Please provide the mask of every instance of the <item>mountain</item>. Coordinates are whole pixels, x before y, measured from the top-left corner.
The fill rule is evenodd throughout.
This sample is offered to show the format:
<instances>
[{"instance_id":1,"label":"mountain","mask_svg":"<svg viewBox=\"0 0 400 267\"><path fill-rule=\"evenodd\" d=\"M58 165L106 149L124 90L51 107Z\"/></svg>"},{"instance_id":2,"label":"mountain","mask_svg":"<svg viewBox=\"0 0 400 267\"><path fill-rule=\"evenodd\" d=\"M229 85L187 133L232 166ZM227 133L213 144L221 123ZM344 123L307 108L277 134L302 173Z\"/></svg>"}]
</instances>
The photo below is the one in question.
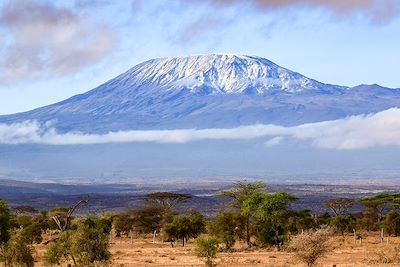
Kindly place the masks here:
<instances>
[{"instance_id":1,"label":"mountain","mask_svg":"<svg viewBox=\"0 0 400 267\"><path fill-rule=\"evenodd\" d=\"M142 63L113 79L86 93L74 96L64 101L23 113L0 116L0 123L10 123L31 120L36 120L42 123L50 122L59 132L78 131L89 133L102 133L110 131L138 129L209 128L224 128L257 123L287 125L296 125L304 123L337 119L352 115L377 112L392 107L400 107L400 90L381 87L377 85L360 85L353 88L322 83L279 66L269 60L254 56L222 55L212 55L155 59Z\"/></svg>"}]
</instances>

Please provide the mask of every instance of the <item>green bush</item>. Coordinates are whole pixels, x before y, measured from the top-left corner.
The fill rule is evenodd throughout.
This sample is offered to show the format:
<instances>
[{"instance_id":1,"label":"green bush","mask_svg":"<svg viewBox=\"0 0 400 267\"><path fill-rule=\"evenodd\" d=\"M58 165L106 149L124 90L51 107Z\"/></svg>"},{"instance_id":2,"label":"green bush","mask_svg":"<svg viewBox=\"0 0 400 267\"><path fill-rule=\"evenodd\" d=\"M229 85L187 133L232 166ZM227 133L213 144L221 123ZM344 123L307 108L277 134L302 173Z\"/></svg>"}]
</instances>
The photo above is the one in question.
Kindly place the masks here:
<instances>
[{"instance_id":1,"label":"green bush","mask_svg":"<svg viewBox=\"0 0 400 267\"><path fill-rule=\"evenodd\" d=\"M0 255L0 260L5 262L5 266L11 266L9 267L17 266L34 267L33 249L28 240L23 236L21 231L20 231L13 234L7 244L2 247Z\"/></svg>"},{"instance_id":2,"label":"green bush","mask_svg":"<svg viewBox=\"0 0 400 267\"><path fill-rule=\"evenodd\" d=\"M400 212L393 210L386 214L384 219L381 223L381 225L389 235L393 235L398 236L400 235Z\"/></svg>"},{"instance_id":3,"label":"green bush","mask_svg":"<svg viewBox=\"0 0 400 267\"><path fill-rule=\"evenodd\" d=\"M238 222L237 224L238 215L232 212L220 212L213 221L209 223L208 228L210 234L215 236L219 238L225 245L226 250L230 250L234 246L236 237L236 233L238 229Z\"/></svg>"},{"instance_id":4,"label":"green bush","mask_svg":"<svg viewBox=\"0 0 400 267\"><path fill-rule=\"evenodd\" d=\"M213 265L213 259L215 259L217 255L219 241L217 238L213 237L200 237L196 239L196 246L195 250L196 256L205 259L206 265L207 266L212 267Z\"/></svg>"},{"instance_id":5,"label":"green bush","mask_svg":"<svg viewBox=\"0 0 400 267\"><path fill-rule=\"evenodd\" d=\"M59 239L57 240L49 246L45 253L45 262L50 265L59 264L65 260L72 260L76 266L94 266L106 262L112 257L108 250L109 242L109 227L100 219L91 217L78 224L77 229L75 230L70 230L63 232Z\"/></svg>"}]
</instances>

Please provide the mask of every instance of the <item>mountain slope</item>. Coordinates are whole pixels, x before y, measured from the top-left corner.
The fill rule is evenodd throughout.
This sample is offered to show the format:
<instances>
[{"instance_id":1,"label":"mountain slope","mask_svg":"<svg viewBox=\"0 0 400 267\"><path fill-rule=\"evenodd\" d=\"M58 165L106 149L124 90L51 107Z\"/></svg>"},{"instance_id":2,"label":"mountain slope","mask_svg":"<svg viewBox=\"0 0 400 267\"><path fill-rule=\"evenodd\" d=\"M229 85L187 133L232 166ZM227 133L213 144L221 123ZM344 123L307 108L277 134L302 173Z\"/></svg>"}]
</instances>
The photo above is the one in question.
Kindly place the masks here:
<instances>
[{"instance_id":1,"label":"mountain slope","mask_svg":"<svg viewBox=\"0 0 400 267\"><path fill-rule=\"evenodd\" d=\"M0 123L9 123L28 120L37 120L43 123L50 121L60 132L77 131L96 133L132 129L212 128L218 127L223 128L258 123L290 125L342 118L351 115L376 112L392 107L400 106L400 90L384 88L377 85L362 85L352 88L322 83L281 67L270 61L259 57L228 55L207 55L162 59L155 59L139 64L121 75L86 93L72 97L64 101L28 112L4 116L0 116Z\"/></svg>"}]
</instances>

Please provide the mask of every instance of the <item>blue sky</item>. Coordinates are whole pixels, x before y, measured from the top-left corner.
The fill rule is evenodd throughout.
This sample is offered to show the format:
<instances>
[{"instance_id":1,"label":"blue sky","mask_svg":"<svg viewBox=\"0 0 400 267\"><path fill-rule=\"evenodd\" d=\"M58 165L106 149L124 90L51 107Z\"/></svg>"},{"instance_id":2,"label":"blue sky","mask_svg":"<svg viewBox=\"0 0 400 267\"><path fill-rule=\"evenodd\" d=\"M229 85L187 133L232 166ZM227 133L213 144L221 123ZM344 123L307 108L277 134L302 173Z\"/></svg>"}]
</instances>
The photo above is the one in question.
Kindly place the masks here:
<instances>
[{"instance_id":1,"label":"blue sky","mask_svg":"<svg viewBox=\"0 0 400 267\"><path fill-rule=\"evenodd\" d=\"M400 58L400 1L396 0L291 0L287 1L267 0L170 0L134 0L118 1L96 0L40 1L18 0L8 1L0 0L0 111L0 115L28 110L62 100L73 95L87 91L141 62L152 58L214 53L233 53L255 55L267 58L282 66L323 82L351 86L363 83L375 83L394 88L400 88L400 76L397 69Z\"/></svg>"}]
</instances>

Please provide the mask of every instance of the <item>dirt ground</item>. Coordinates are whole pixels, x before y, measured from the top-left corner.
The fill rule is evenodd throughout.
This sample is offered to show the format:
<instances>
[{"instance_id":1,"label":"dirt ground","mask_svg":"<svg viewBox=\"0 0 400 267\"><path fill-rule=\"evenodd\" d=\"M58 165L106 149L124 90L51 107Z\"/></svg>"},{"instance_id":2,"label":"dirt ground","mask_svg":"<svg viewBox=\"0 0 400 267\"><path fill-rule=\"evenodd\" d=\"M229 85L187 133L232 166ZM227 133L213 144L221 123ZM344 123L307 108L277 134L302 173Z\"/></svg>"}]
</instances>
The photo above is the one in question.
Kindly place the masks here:
<instances>
[{"instance_id":1,"label":"dirt ground","mask_svg":"<svg viewBox=\"0 0 400 267\"><path fill-rule=\"evenodd\" d=\"M156 239L154 244L151 237L136 237L132 238L112 238L110 248L112 255L112 261L109 266L128 267L153 266L205 266L205 264L194 255L194 245L193 240L189 240L188 244L184 247L179 243L172 248L170 243L164 242L160 239ZM361 245L359 240L355 245L353 235L346 235L344 241L341 236L333 237L332 244L335 249L324 258L318 261L318 266L354 267L369 266L400 266L399 256L400 246L400 237L392 237L386 238L381 244L379 233L367 233L363 235L364 239ZM268 248L246 249L243 244L238 244L235 248L235 252L219 252L216 260L217 266L227 266L231 267L248 266L269 266L273 267L296 266L307 266L298 262L295 258L293 253L282 251L277 251L273 248ZM42 259L45 248L44 244L35 246L37 263L34 266L44 266ZM62 266L68 266L65 262Z\"/></svg>"}]
</instances>

